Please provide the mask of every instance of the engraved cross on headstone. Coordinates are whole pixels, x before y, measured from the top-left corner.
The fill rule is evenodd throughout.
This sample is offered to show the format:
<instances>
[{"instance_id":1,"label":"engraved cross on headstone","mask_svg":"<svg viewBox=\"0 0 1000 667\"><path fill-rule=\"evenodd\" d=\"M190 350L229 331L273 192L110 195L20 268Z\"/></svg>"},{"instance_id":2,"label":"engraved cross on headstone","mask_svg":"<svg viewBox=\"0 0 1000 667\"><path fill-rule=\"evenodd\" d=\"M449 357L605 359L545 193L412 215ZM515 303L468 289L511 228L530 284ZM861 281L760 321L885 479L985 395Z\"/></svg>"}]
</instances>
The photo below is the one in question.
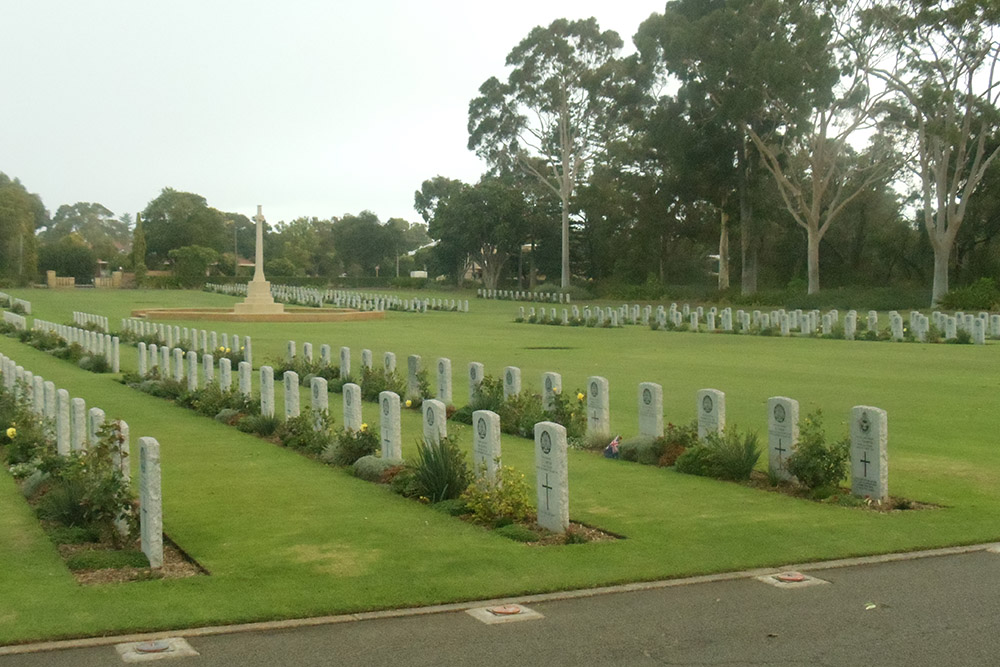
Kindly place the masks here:
<instances>
[{"instance_id":1,"label":"engraved cross on headstone","mask_svg":"<svg viewBox=\"0 0 1000 667\"><path fill-rule=\"evenodd\" d=\"M550 493L553 488L549 483L548 474L547 472L545 475L545 482L542 486L542 488L546 489L546 511L550 511L550 504L549 499Z\"/></svg>"}]
</instances>

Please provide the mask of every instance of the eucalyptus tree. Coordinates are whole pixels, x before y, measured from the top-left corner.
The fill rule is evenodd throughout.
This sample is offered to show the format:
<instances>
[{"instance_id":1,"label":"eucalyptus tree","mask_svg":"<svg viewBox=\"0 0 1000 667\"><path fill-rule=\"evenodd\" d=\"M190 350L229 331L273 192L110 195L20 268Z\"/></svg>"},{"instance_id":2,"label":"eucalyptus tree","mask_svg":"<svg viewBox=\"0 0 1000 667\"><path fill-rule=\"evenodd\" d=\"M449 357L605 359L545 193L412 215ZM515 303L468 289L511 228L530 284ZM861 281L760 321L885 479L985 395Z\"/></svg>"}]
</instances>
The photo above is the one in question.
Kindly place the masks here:
<instances>
[{"instance_id":1,"label":"eucalyptus tree","mask_svg":"<svg viewBox=\"0 0 1000 667\"><path fill-rule=\"evenodd\" d=\"M821 84L829 69L829 56L822 48L823 23L808 0L671 0L662 14L653 14L640 27L635 39L647 85L663 85L657 73L666 73L677 86L675 109L691 124L693 133L712 125L717 141L713 141L711 158L698 166L709 171L706 181L716 190L702 195L719 210L723 223L734 198L741 231L741 288L744 294L757 291L758 254L762 233L754 214L755 190L760 187L760 158L750 133L768 137L778 127L773 100L780 100L783 107L801 112L807 93ZM725 236L720 234L720 248L724 248Z\"/></svg>"},{"instance_id":2,"label":"eucalyptus tree","mask_svg":"<svg viewBox=\"0 0 1000 667\"><path fill-rule=\"evenodd\" d=\"M495 167L504 170L516 165L546 185L561 201L561 284L564 288L570 285L570 219L571 201L578 186L586 180L596 154L603 150L619 125L611 115L619 73L617 54L624 43L615 31L601 31L595 19L575 20L558 19L546 27L536 27L507 56L506 65L512 68L505 83L494 76L484 82L469 107L469 147Z\"/></svg>"},{"instance_id":3,"label":"eucalyptus tree","mask_svg":"<svg viewBox=\"0 0 1000 667\"><path fill-rule=\"evenodd\" d=\"M858 37L859 52L866 53L865 68L895 95L898 125L910 134L916 157L912 171L920 183L921 218L934 254L932 301L936 305L949 289L949 271L956 238L977 188L1000 151L1000 145L995 142L1000 96L1000 47L997 30L1000 19L1000 4L970 0L898 0L867 3Z\"/></svg>"}]
</instances>

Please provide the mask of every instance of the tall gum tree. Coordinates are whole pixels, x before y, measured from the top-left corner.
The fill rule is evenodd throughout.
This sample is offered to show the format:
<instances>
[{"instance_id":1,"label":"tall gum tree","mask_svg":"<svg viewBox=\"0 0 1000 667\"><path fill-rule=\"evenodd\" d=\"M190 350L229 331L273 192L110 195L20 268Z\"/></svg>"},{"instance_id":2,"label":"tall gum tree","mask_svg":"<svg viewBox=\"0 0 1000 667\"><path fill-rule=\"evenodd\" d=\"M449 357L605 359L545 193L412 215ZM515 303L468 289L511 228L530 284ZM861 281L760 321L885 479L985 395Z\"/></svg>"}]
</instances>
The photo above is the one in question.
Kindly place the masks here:
<instances>
[{"instance_id":1,"label":"tall gum tree","mask_svg":"<svg viewBox=\"0 0 1000 667\"><path fill-rule=\"evenodd\" d=\"M483 83L469 107L469 148L501 170L516 164L546 185L561 200L561 285L564 289L570 285L570 206L575 189L585 179L595 154L605 148L616 125L609 116L617 74L617 54L624 43L615 31L601 31L594 18L575 21L560 19L545 27L537 27L507 55L506 65L512 69L505 83L494 77Z\"/></svg>"},{"instance_id":2,"label":"tall gum tree","mask_svg":"<svg viewBox=\"0 0 1000 667\"><path fill-rule=\"evenodd\" d=\"M1000 74L997 70L1000 47L997 40L1000 4L967 0L897 0L891 3L866 2L856 43L860 52L867 53L866 70L881 81L895 95L899 124L911 135L917 159L912 170L920 182L921 218L934 254L932 305L937 305L949 289L949 273L955 240L976 189L1000 151L1000 146L994 142L998 119L997 104L1000 99Z\"/></svg>"}]
</instances>

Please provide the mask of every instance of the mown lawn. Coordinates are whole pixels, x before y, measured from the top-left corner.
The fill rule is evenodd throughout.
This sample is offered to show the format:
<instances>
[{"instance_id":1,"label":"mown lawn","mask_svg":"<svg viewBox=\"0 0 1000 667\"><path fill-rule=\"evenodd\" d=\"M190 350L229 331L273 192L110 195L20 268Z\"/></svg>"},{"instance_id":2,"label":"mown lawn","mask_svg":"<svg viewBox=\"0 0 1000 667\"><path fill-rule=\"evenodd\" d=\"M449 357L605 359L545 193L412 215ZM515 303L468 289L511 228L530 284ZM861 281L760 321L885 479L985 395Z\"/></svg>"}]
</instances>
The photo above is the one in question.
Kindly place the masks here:
<instances>
[{"instance_id":1,"label":"mown lawn","mask_svg":"<svg viewBox=\"0 0 1000 667\"><path fill-rule=\"evenodd\" d=\"M0 644L51 638L348 612L674 577L791 562L1000 540L1000 419L995 408L1000 390L1000 344L983 347L787 339L657 332L641 327L607 330L514 324L517 303L471 301L472 313L387 313L385 321L291 325L176 322L253 337L256 367L283 354L286 340L351 347L356 367L363 347L371 349L378 364L384 351L395 351L401 370L409 354L421 354L428 368L441 355L453 360L455 404L466 403L466 363L479 360L493 376L509 365L521 367L525 388L539 389L542 371L560 371L565 392L583 388L588 374L604 375L610 382L612 426L625 437L637 432L637 383L650 380L663 384L665 420L685 424L695 416L695 391L710 386L727 392L728 424L757 430L766 438L765 400L774 394L797 398L804 414L822 408L831 438L843 435L849 407L863 403L884 408L889 414L890 493L944 506L936 510L879 514L803 501L662 469L608 461L592 453L570 451L570 517L628 537L617 542L538 548L512 542L215 422L0 337L0 352L130 425L133 438L155 436L162 447L165 528L170 537L212 573L208 577L87 587L76 585L5 471L0 479ZM145 306L206 306L233 303L233 298L197 292L69 291L13 291L32 302L36 317L69 323L73 309L109 316L114 329L130 309ZM504 435L503 459L532 478L532 443ZM420 426L417 414L404 411L404 455L413 455ZM123 347L123 369L135 368L135 348ZM459 424L448 428L471 448L471 435ZM376 406L365 404L365 418L376 428ZM331 395L331 413L340 421L339 395Z\"/></svg>"}]
</instances>

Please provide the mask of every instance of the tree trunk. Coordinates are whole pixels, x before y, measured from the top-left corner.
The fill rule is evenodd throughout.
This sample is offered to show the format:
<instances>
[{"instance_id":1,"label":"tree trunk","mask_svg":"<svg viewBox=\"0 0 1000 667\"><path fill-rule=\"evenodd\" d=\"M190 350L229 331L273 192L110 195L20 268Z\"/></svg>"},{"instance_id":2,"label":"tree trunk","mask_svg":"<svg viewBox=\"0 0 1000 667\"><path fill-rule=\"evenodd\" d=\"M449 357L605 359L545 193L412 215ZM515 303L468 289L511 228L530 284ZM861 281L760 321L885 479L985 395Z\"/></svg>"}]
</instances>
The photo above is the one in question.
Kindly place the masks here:
<instances>
[{"instance_id":1,"label":"tree trunk","mask_svg":"<svg viewBox=\"0 0 1000 667\"><path fill-rule=\"evenodd\" d=\"M751 238L750 232L746 225L741 227L741 260L742 264L741 283L741 294L746 295L757 293L758 253L756 245Z\"/></svg>"},{"instance_id":2,"label":"tree trunk","mask_svg":"<svg viewBox=\"0 0 1000 667\"><path fill-rule=\"evenodd\" d=\"M814 294L820 292L819 253L820 237L819 233L811 229L807 229L807 263L808 285L808 294Z\"/></svg>"},{"instance_id":3,"label":"tree trunk","mask_svg":"<svg viewBox=\"0 0 1000 667\"><path fill-rule=\"evenodd\" d=\"M718 288L720 291L727 290L730 286L729 263L729 244L728 215L724 210L721 214L721 226L719 246L719 257Z\"/></svg>"},{"instance_id":4,"label":"tree trunk","mask_svg":"<svg viewBox=\"0 0 1000 667\"><path fill-rule=\"evenodd\" d=\"M938 306L942 298L949 292L949 267L952 244L939 242L933 244L934 256L934 270L932 296L932 306Z\"/></svg>"},{"instance_id":5,"label":"tree trunk","mask_svg":"<svg viewBox=\"0 0 1000 667\"><path fill-rule=\"evenodd\" d=\"M570 285L570 262L569 233L569 196L564 186L562 198L562 222L561 241L562 245L561 250L561 287L566 290Z\"/></svg>"},{"instance_id":6,"label":"tree trunk","mask_svg":"<svg viewBox=\"0 0 1000 667\"><path fill-rule=\"evenodd\" d=\"M750 169L748 152L750 148L750 142L749 138L745 138L738 157L739 183L738 193L739 201L741 239L741 261L742 265L741 284L741 295L749 295L757 292L757 248L751 237L752 233L752 216L753 212L750 200Z\"/></svg>"}]
</instances>

